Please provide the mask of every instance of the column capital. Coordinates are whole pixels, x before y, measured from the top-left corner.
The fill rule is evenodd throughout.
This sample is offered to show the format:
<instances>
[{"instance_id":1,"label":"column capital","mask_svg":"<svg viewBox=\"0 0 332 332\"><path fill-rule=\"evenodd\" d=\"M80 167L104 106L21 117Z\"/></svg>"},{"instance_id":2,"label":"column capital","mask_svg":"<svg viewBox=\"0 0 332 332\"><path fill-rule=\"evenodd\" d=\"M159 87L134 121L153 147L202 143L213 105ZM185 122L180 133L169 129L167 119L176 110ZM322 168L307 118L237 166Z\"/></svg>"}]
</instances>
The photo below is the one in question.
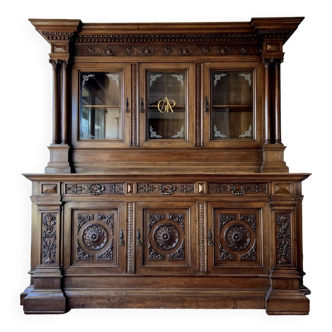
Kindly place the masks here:
<instances>
[{"instance_id":1,"label":"column capital","mask_svg":"<svg viewBox=\"0 0 332 332\"><path fill-rule=\"evenodd\" d=\"M49 59L49 63L51 64L53 69L55 70L56 69L59 62L57 59Z\"/></svg>"}]
</instances>

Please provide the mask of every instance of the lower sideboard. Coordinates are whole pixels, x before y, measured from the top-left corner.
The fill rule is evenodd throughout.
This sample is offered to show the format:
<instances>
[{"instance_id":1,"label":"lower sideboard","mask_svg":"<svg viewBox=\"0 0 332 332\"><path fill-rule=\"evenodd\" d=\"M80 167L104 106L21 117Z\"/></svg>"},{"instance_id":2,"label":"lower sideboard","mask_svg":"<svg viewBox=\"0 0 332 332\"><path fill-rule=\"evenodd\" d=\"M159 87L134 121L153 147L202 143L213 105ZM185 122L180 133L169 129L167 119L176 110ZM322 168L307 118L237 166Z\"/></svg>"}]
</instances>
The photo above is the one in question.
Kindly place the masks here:
<instances>
[{"instance_id":1,"label":"lower sideboard","mask_svg":"<svg viewBox=\"0 0 332 332\"><path fill-rule=\"evenodd\" d=\"M303 285L302 236L302 199L301 184L310 174L244 174L160 176L71 174L65 175L35 174L25 176L32 181L32 201L31 280L30 285L21 295L21 303L26 314L52 313L64 313L73 308L245 308L266 309L267 314L309 314L309 301L306 296L311 292Z\"/></svg>"}]
</instances>

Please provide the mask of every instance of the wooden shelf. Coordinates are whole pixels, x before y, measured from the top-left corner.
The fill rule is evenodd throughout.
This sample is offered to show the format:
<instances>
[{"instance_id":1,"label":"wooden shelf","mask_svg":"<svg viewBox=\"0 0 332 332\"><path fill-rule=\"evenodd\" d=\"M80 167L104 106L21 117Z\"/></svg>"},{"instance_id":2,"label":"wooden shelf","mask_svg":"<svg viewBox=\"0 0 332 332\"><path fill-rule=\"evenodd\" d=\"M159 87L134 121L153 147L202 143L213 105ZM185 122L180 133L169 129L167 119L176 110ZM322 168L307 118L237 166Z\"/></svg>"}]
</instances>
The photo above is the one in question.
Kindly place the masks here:
<instances>
[{"instance_id":1,"label":"wooden shelf","mask_svg":"<svg viewBox=\"0 0 332 332\"><path fill-rule=\"evenodd\" d=\"M185 105L177 105L175 106L171 108L185 108ZM150 105L147 107L152 108L156 108L159 106L157 105Z\"/></svg>"},{"instance_id":2,"label":"wooden shelf","mask_svg":"<svg viewBox=\"0 0 332 332\"><path fill-rule=\"evenodd\" d=\"M232 107L241 108L249 107L253 107L253 105L212 105L213 108L225 108L229 107L228 108Z\"/></svg>"},{"instance_id":3,"label":"wooden shelf","mask_svg":"<svg viewBox=\"0 0 332 332\"><path fill-rule=\"evenodd\" d=\"M119 105L82 105L82 107L98 108L121 108L121 106Z\"/></svg>"}]
</instances>

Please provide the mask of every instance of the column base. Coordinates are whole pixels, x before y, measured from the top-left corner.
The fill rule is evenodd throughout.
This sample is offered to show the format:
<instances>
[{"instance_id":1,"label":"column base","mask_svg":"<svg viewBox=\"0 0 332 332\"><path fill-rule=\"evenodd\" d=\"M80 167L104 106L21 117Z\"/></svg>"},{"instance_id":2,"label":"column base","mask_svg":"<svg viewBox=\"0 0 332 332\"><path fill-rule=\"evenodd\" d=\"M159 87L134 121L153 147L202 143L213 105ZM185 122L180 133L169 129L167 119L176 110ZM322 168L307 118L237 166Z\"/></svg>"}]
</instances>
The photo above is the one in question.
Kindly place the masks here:
<instances>
[{"instance_id":1,"label":"column base","mask_svg":"<svg viewBox=\"0 0 332 332\"><path fill-rule=\"evenodd\" d=\"M269 315L308 315L310 310L310 301L301 290L299 282L302 278L294 267L284 268L278 267L280 268L273 268L270 273L271 287L265 299L265 303L266 313Z\"/></svg>"},{"instance_id":2,"label":"column base","mask_svg":"<svg viewBox=\"0 0 332 332\"><path fill-rule=\"evenodd\" d=\"M308 315L310 310L310 302L308 298L299 290L272 290L267 296L265 300L266 308L266 313L269 315Z\"/></svg>"},{"instance_id":3,"label":"column base","mask_svg":"<svg viewBox=\"0 0 332 332\"><path fill-rule=\"evenodd\" d=\"M61 287L61 280L62 276L59 267L53 266L40 266L33 275L33 287L23 299L23 309L25 314L62 314L66 312L66 299Z\"/></svg>"},{"instance_id":4,"label":"column base","mask_svg":"<svg viewBox=\"0 0 332 332\"><path fill-rule=\"evenodd\" d=\"M54 144L48 147L50 151L50 161L45 169L45 173L48 174L66 174L71 173L71 169L69 161L69 151L70 147L66 144Z\"/></svg>"},{"instance_id":5,"label":"column base","mask_svg":"<svg viewBox=\"0 0 332 332\"><path fill-rule=\"evenodd\" d=\"M284 161L284 150L287 148L282 144L264 144L263 149L263 162L260 170L262 174L263 173L289 173L289 169Z\"/></svg>"}]
</instances>

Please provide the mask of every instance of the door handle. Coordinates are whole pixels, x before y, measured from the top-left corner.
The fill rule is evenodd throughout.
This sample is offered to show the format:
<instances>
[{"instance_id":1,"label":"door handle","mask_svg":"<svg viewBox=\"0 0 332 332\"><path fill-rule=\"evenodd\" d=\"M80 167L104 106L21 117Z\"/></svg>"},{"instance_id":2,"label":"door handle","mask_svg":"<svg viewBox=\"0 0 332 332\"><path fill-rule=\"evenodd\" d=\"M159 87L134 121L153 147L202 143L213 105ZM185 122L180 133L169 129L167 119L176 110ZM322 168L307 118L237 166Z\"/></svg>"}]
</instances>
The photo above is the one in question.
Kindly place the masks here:
<instances>
[{"instance_id":1,"label":"door handle","mask_svg":"<svg viewBox=\"0 0 332 332\"><path fill-rule=\"evenodd\" d=\"M130 112L129 105L129 100L127 96L126 101L126 107L125 111L128 113Z\"/></svg>"},{"instance_id":2,"label":"door handle","mask_svg":"<svg viewBox=\"0 0 332 332\"><path fill-rule=\"evenodd\" d=\"M140 230L138 227L136 237L136 244L137 246L141 246L142 245L141 238Z\"/></svg>"},{"instance_id":3,"label":"door handle","mask_svg":"<svg viewBox=\"0 0 332 332\"><path fill-rule=\"evenodd\" d=\"M204 106L203 111L204 109L204 115L206 116L209 109L208 98L207 96L205 99Z\"/></svg>"},{"instance_id":4,"label":"door handle","mask_svg":"<svg viewBox=\"0 0 332 332\"><path fill-rule=\"evenodd\" d=\"M209 229L208 234L208 246L213 246L212 236L212 232L211 229Z\"/></svg>"},{"instance_id":5,"label":"door handle","mask_svg":"<svg viewBox=\"0 0 332 332\"><path fill-rule=\"evenodd\" d=\"M124 233L123 228L121 228L119 238L120 238L120 242L119 245L121 246L125 246L124 237Z\"/></svg>"},{"instance_id":6,"label":"door handle","mask_svg":"<svg viewBox=\"0 0 332 332\"><path fill-rule=\"evenodd\" d=\"M140 112L143 113L144 113L144 103L143 98L141 98L140 107Z\"/></svg>"}]
</instances>

